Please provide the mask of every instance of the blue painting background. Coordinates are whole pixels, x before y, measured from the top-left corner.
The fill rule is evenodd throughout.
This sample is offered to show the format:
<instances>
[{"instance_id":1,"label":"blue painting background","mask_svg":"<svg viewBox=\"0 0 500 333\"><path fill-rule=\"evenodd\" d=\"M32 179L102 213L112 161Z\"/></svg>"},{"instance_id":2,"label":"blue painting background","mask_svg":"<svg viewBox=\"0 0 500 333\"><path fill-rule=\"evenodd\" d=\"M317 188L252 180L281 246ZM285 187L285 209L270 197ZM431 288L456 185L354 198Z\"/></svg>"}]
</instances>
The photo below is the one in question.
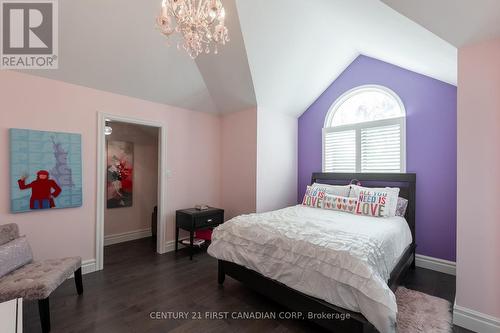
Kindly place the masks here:
<instances>
[{"instance_id":1,"label":"blue painting background","mask_svg":"<svg viewBox=\"0 0 500 333\"><path fill-rule=\"evenodd\" d=\"M81 134L39 131L23 129L9 129L10 143L10 178L11 200L11 211L15 213L31 211L30 206L31 189L19 190L18 181L22 175L27 175L26 184L36 180L36 174L40 169L49 171L51 179L56 180L62 190L61 194L54 199L56 208L63 208L80 207L82 203L82 167L81 144ZM66 174L58 179L58 174L56 170L66 170Z\"/></svg>"}]
</instances>

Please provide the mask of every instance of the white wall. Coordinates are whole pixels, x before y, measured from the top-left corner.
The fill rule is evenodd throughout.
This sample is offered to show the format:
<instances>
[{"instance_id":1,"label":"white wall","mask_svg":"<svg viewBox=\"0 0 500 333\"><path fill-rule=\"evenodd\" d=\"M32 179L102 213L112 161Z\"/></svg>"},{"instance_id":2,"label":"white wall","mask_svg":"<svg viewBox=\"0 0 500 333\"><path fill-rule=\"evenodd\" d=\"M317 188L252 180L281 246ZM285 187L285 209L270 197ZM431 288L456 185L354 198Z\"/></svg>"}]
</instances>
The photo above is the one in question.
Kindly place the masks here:
<instances>
[{"instance_id":1,"label":"white wall","mask_svg":"<svg viewBox=\"0 0 500 333\"><path fill-rule=\"evenodd\" d=\"M257 117L257 212L262 212L282 208L296 204L297 182L297 151L298 129L298 122L297 117L265 109L258 108Z\"/></svg>"},{"instance_id":2,"label":"white wall","mask_svg":"<svg viewBox=\"0 0 500 333\"><path fill-rule=\"evenodd\" d=\"M500 332L500 212L498 206L500 192L500 38L492 41L461 48L459 52L458 119L458 174L457 187L458 191L457 212L457 285L454 318L455 323L478 332Z\"/></svg>"}]
</instances>

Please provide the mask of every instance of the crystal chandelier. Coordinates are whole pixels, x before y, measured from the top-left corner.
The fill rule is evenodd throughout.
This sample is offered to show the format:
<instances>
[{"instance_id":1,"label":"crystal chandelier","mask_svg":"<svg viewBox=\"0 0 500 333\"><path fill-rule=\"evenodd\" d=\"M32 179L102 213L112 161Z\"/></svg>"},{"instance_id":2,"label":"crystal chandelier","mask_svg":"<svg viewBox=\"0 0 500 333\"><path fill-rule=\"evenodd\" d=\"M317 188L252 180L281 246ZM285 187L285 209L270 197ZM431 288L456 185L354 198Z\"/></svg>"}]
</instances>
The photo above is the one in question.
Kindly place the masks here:
<instances>
[{"instance_id":1,"label":"crystal chandelier","mask_svg":"<svg viewBox=\"0 0 500 333\"><path fill-rule=\"evenodd\" d=\"M162 34L168 37L175 32L181 33L184 41L176 43L178 48L182 46L193 59L203 52L209 54L212 48L216 55L218 52L218 45L223 45L229 41L228 30L224 23L225 15L225 10L220 0L163 0L161 12L157 19L157 24Z\"/></svg>"}]
</instances>

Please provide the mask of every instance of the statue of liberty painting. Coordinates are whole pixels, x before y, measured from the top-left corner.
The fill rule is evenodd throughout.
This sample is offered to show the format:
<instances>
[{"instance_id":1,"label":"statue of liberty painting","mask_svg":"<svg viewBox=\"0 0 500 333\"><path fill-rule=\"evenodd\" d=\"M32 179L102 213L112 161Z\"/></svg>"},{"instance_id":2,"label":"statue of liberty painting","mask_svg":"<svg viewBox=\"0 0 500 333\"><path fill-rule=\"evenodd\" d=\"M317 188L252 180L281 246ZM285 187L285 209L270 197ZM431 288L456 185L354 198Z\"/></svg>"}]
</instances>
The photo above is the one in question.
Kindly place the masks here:
<instances>
[{"instance_id":1,"label":"statue of liberty painting","mask_svg":"<svg viewBox=\"0 0 500 333\"><path fill-rule=\"evenodd\" d=\"M81 135L74 133L53 132L14 128L9 130L10 150L10 176L11 212L15 213L55 209L78 207L82 206L82 164Z\"/></svg>"}]
</instances>

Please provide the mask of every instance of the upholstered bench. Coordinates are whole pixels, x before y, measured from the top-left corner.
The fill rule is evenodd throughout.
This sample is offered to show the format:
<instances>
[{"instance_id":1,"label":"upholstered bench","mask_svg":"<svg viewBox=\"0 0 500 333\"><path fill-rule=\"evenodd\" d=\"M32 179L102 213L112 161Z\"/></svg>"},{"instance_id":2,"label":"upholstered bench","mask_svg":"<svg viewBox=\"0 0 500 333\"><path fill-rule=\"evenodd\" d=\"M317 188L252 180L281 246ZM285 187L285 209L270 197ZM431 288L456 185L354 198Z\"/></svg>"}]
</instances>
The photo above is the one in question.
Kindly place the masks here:
<instances>
[{"instance_id":1,"label":"upholstered bench","mask_svg":"<svg viewBox=\"0 0 500 333\"><path fill-rule=\"evenodd\" d=\"M51 293L74 273L76 288L79 295L83 293L82 275L81 268L81 257L71 257L60 259L52 259L40 261L33 261L15 270L0 278L0 302L18 298L22 298L26 300L38 300L42 330L44 333L50 331L50 321L49 298ZM0 226L0 247L2 241L10 240L11 241L19 238L19 233L17 225Z\"/></svg>"}]
</instances>

